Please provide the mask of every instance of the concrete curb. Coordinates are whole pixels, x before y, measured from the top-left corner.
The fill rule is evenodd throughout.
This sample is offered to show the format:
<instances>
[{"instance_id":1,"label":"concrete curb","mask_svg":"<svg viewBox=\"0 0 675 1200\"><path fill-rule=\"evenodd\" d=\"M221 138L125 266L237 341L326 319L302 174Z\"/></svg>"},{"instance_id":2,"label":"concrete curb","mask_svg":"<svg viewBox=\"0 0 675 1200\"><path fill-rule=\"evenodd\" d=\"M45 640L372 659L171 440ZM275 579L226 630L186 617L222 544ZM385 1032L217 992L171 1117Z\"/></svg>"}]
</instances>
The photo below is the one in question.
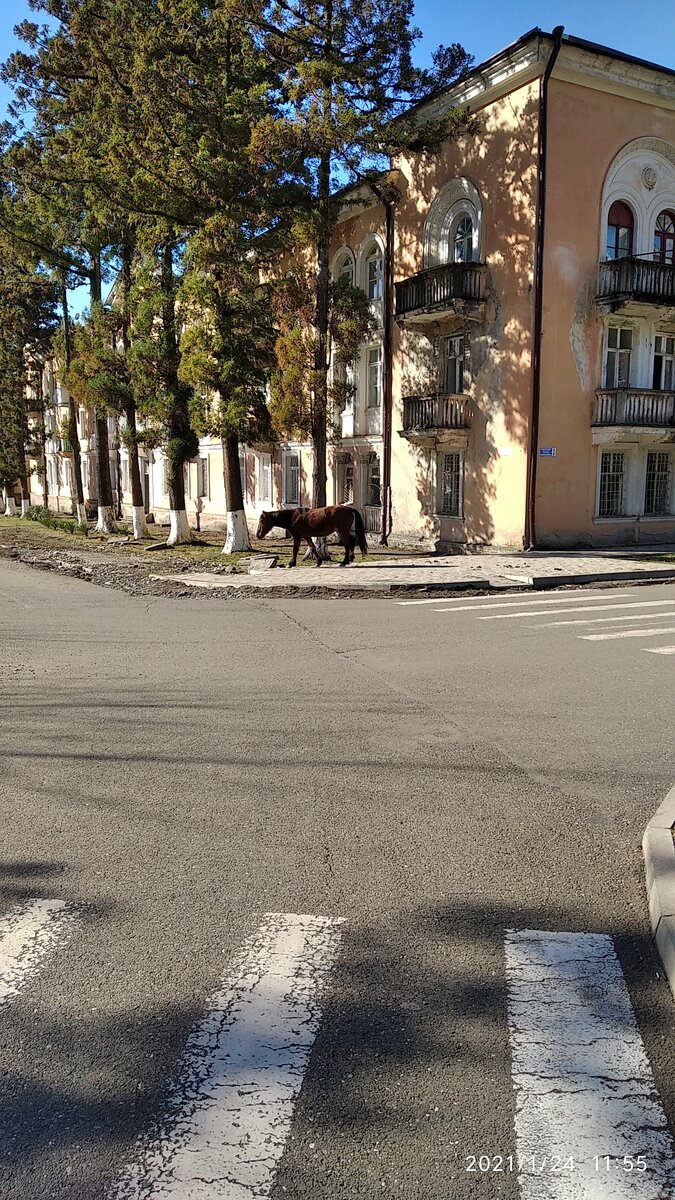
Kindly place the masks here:
<instances>
[{"instance_id":1,"label":"concrete curb","mask_svg":"<svg viewBox=\"0 0 675 1200\"><path fill-rule=\"evenodd\" d=\"M654 937L672 993L675 998L675 843L673 839L673 827L675 823L675 787L673 787L646 828L642 843L646 872L646 885L651 925Z\"/></svg>"},{"instance_id":2,"label":"concrete curb","mask_svg":"<svg viewBox=\"0 0 675 1200\"><path fill-rule=\"evenodd\" d=\"M629 582L669 580L675 580L675 568L660 568L651 570L608 572L563 575L533 576L528 577L535 589L557 586L603 582Z\"/></svg>"}]
</instances>

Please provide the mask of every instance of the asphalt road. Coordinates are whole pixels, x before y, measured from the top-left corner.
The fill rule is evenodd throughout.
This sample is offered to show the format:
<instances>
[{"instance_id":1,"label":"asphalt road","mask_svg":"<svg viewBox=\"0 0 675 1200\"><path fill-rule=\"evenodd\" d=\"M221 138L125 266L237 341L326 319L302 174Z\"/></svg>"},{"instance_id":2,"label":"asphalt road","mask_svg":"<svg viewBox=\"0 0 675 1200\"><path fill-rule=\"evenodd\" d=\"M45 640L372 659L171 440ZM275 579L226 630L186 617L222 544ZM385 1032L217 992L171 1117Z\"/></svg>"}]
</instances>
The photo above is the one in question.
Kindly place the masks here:
<instances>
[{"instance_id":1,"label":"asphalt road","mask_svg":"<svg viewBox=\"0 0 675 1200\"><path fill-rule=\"evenodd\" d=\"M326 970L321 1021L271 1188L271 1200L332 1200L380 1196L419 1200L517 1199L516 1171L485 1175L467 1170L468 1155L513 1155L515 1102L507 1011L505 930L600 933L613 939L661 1102L675 1130L675 1010L648 932L640 844L643 828L674 781L673 657L649 651L675 645L675 634L583 641L586 634L675 627L675 586L607 591L608 604L668 600L662 607L576 613L568 625L547 592L549 616L525 617L528 604L515 597L510 620L465 602L139 599L2 562L0 566L0 680L2 684L0 916L35 896L64 901L74 916L74 931L0 1012L0 1194L4 1200L103 1200L112 1194L141 1137L162 1115L188 1039L239 953L268 912L342 918L338 955ZM266 1195L205 1182L199 1198ZM155 1192L149 1185L136 1196L197 1196L197 1191ZM587 592L567 593L559 608L581 603ZM579 1196L571 1179L555 1197ZM635 1198L670 1196L655 1185Z\"/></svg>"}]
</instances>

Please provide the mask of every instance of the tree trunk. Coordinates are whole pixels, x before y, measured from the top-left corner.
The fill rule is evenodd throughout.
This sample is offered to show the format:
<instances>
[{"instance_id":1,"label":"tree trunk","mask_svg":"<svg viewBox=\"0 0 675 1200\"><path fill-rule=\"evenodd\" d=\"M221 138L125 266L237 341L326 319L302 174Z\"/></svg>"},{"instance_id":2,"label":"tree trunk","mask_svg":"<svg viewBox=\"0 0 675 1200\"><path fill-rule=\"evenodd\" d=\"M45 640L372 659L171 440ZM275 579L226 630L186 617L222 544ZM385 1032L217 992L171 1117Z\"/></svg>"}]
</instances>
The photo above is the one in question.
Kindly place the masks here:
<instances>
[{"instance_id":1,"label":"tree trunk","mask_svg":"<svg viewBox=\"0 0 675 1200\"><path fill-rule=\"evenodd\" d=\"M114 520L112 483L111 479L107 416L96 415L96 445L98 484L98 517L95 532L106 533L114 532L115 525Z\"/></svg>"},{"instance_id":2,"label":"tree trunk","mask_svg":"<svg viewBox=\"0 0 675 1200\"><path fill-rule=\"evenodd\" d=\"M41 439L43 486L43 507L48 509L49 489L47 462L45 422L45 401L43 383L43 364L40 364L40 368L38 372L36 386L41 416Z\"/></svg>"},{"instance_id":3,"label":"tree trunk","mask_svg":"<svg viewBox=\"0 0 675 1200\"><path fill-rule=\"evenodd\" d=\"M223 471L227 518L227 533L223 553L228 554L251 549L250 539L244 506L239 460L239 445L237 435L228 435L223 440Z\"/></svg>"},{"instance_id":4,"label":"tree trunk","mask_svg":"<svg viewBox=\"0 0 675 1200\"><path fill-rule=\"evenodd\" d=\"M328 343L330 283L329 260L330 220L330 155L324 155L320 162L318 172L318 191L319 229L317 249L316 313L315 317L316 339L312 404L311 433L313 445L313 474L312 507L326 507L328 366ZM313 539L321 559L330 560L325 538Z\"/></svg>"},{"instance_id":5,"label":"tree trunk","mask_svg":"<svg viewBox=\"0 0 675 1200\"><path fill-rule=\"evenodd\" d=\"M83 490L81 462L81 453L77 420L77 409L74 398L69 391L69 439L72 450L72 474L75 491L75 505L77 524L86 527L87 521ZM61 284L61 299L64 323L64 354L66 373L68 372L71 362L71 344L66 282L64 277Z\"/></svg>"},{"instance_id":6,"label":"tree trunk","mask_svg":"<svg viewBox=\"0 0 675 1200\"><path fill-rule=\"evenodd\" d=\"M132 499L132 525L134 541L149 537L146 519L139 460L136 417L136 406L132 404L124 411L130 433L129 443L129 464Z\"/></svg>"},{"instance_id":7,"label":"tree trunk","mask_svg":"<svg viewBox=\"0 0 675 1200\"><path fill-rule=\"evenodd\" d=\"M96 443L98 486L98 515L96 532L109 533L114 531L113 492L110 464L110 456L106 413L96 413ZM102 303L100 253L91 254L91 265L90 284L92 306Z\"/></svg>"},{"instance_id":8,"label":"tree trunk","mask_svg":"<svg viewBox=\"0 0 675 1200\"><path fill-rule=\"evenodd\" d=\"M10 517L16 516L16 506L13 494L8 487L3 487L3 494L4 501L3 510L3 516Z\"/></svg>"},{"instance_id":9,"label":"tree trunk","mask_svg":"<svg viewBox=\"0 0 675 1200\"><path fill-rule=\"evenodd\" d=\"M162 289L165 298L162 309L165 355L166 387L173 398L168 423L168 433L172 451L168 459L170 519L170 532L166 544L171 545L190 542L192 538L185 505L185 490L184 465L192 456L189 445L191 433L187 390L178 380L178 342L175 311L175 283L173 269L173 243L165 242L161 249L161 275Z\"/></svg>"}]
</instances>

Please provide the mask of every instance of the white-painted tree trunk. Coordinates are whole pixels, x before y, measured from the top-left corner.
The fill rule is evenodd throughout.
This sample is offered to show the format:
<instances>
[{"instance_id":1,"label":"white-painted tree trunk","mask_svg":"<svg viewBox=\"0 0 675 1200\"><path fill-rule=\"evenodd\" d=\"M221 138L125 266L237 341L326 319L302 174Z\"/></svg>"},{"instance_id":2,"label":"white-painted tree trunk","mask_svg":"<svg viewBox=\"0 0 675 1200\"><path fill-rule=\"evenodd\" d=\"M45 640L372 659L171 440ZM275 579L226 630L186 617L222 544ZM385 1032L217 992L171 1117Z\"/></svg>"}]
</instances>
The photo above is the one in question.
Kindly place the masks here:
<instances>
[{"instance_id":1,"label":"white-painted tree trunk","mask_svg":"<svg viewBox=\"0 0 675 1200\"><path fill-rule=\"evenodd\" d=\"M133 506L132 511L132 527L134 540L139 540L148 536L148 531L144 507L142 506Z\"/></svg>"},{"instance_id":2,"label":"white-painted tree trunk","mask_svg":"<svg viewBox=\"0 0 675 1200\"><path fill-rule=\"evenodd\" d=\"M187 513L185 509L179 510L170 510L170 531L167 541L167 545L171 546L179 544L189 543L192 539L191 531L188 520Z\"/></svg>"},{"instance_id":3,"label":"white-painted tree trunk","mask_svg":"<svg viewBox=\"0 0 675 1200\"><path fill-rule=\"evenodd\" d=\"M8 492L7 489L3 489L4 502L4 510L3 515L10 517L16 516L16 506L13 495Z\"/></svg>"},{"instance_id":4,"label":"white-painted tree trunk","mask_svg":"<svg viewBox=\"0 0 675 1200\"><path fill-rule=\"evenodd\" d=\"M114 514L112 506L104 505L98 505L98 516L96 528L96 532L105 533L112 533L114 530Z\"/></svg>"},{"instance_id":5,"label":"white-painted tree trunk","mask_svg":"<svg viewBox=\"0 0 675 1200\"><path fill-rule=\"evenodd\" d=\"M21 504L21 517L26 517L27 513L30 506L30 499L22 497Z\"/></svg>"},{"instance_id":6,"label":"white-painted tree trunk","mask_svg":"<svg viewBox=\"0 0 675 1200\"><path fill-rule=\"evenodd\" d=\"M227 513L227 534L223 554L230 554L236 552L250 550L251 546L248 527L244 509Z\"/></svg>"},{"instance_id":7,"label":"white-painted tree trunk","mask_svg":"<svg viewBox=\"0 0 675 1200\"><path fill-rule=\"evenodd\" d=\"M76 512L77 524L81 526L87 527L88 525L86 510L86 507L84 503L80 504L76 502Z\"/></svg>"}]
</instances>

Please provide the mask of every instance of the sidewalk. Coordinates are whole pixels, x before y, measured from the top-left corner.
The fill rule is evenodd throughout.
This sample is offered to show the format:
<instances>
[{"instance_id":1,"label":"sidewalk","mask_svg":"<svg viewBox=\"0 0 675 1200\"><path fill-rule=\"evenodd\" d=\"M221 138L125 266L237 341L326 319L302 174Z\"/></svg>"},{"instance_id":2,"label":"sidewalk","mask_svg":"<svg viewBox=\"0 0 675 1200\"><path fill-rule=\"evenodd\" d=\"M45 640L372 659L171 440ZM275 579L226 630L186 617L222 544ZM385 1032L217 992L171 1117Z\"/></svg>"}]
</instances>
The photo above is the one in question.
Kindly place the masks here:
<instances>
[{"instance_id":1,"label":"sidewalk","mask_svg":"<svg viewBox=\"0 0 675 1200\"><path fill-rule=\"evenodd\" d=\"M675 580L675 546L576 552L502 552L389 560L361 565L358 561L347 568L334 564L303 566L292 569L251 569L250 574L185 573L180 575L156 574L154 579L179 583L184 587L254 591L266 594L311 593L386 593L461 590L469 588L543 588L585 583Z\"/></svg>"}]
</instances>

